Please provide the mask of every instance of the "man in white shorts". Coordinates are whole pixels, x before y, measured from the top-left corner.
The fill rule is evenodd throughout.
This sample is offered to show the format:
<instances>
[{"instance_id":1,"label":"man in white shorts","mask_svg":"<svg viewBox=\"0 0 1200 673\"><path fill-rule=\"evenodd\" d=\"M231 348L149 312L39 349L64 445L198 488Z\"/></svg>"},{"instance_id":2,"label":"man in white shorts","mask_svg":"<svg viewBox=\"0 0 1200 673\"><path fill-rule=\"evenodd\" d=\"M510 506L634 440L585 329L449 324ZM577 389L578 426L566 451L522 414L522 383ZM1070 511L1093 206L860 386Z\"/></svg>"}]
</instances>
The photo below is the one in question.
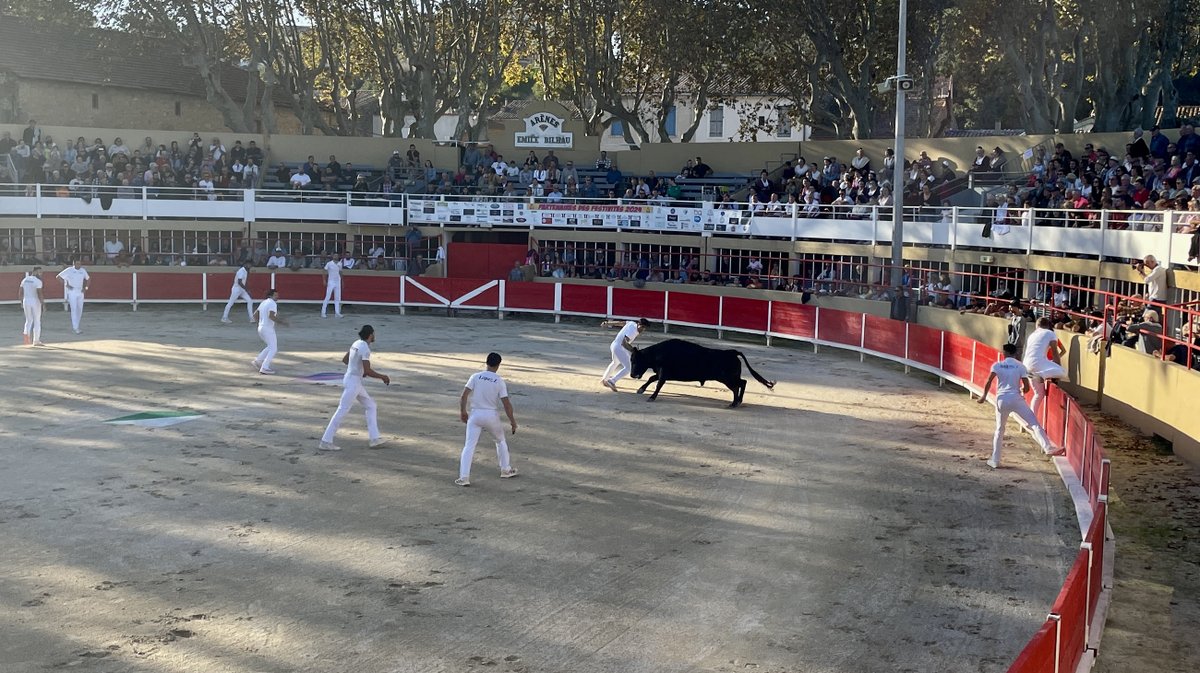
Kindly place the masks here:
<instances>
[{"instance_id":1,"label":"man in white shorts","mask_svg":"<svg viewBox=\"0 0 1200 673\"><path fill-rule=\"evenodd\" d=\"M258 322L257 331L265 346L251 364L258 369L260 374L272 374L276 372L270 366L278 350L275 328L276 324L287 326L287 322L278 315L277 291L273 288L267 291L264 299L253 313L251 319Z\"/></svg>"},{"instance_id":2,"label":"man in white shorts","mask_svg":"<svg viewBox=\"0 0 1200 673\"><path fill-rule=\"evenodd\" d=\"M467 425L465 442L460 459L460 473L454 484L461 486L470 486L469 476L475 448L483 430L487 430L495 442L502 479L517 476L517 470L511 466L504 430L499 415L499 410L502 406L507 416L513 435L518 430L505 382L497 373L502 360L499 353L488 353L486 361L487 369L471 375L460 397L460 420Z\"/></svg>"},{"instance_id":3,"label":"man in white shorts","mask_svg":"<svg viewBox=\"0 0 1200 673\"><path fill-rule=\"evenodd\" d=\"M1046 381L1050 379L1066 378L1066 372L1058 362L1065 353L1065 349L1060 342L1049 318L1043 317L1036 322L1037 329L1026 338L1025 350L1023 363L1029 373L1034 394L1030 405L1036 417L1040 418L1046 394Z\"/></svg>"},{"instance_id":4,"label":"man in white shorts","mask_svg":"<svg viewBox=\"0 0 1200 673\"><path fill-rule=\"evenodd\" d=\"M987 464L994 469L999 467L1001 451L1005 433L1005 427L1009 415L1014 413L1028 425L1035 439L1046 455L1058 455L1062 451L1053 446L1048 437L1024 399L1023 392L1028 389L1028 372L1023 364L1016 359L1017 347L1012 344L1006 344L1002 347L1005 358L993 365L978 402L983 404L994 380L998 382L996 397L996 425L993 441L993 453Z\"/></svg>"},{"instance_id":5,"label":"man in white shorts","mask_svg":"<svg viewBox=\"0 0 1200 673\"><path fill-rule=\"evenodd\" d=\"M43 346L41 339L41 319L44 307L43 283L41 279L41 266L35 266L22 280L19 285L21 302L25 317L23 333L25 345Z\"/></svg>"},{"instance_id":6,"label":"man in white shorts","mask_svg":"<svg viewBox=\"0 0 1200 673\"><path fill-rule=\"evenodd\" d=\"M231 323L229 316L230 311L238 300L245 300L249 321L254 322L253 311L253 302L247 287L248 275L253 262L246 260L236 272L230 298L225 307L221 321L223 323Z\"/></svg>"},{"instance_id":7,"label":"man in white shorts","mask_svg":"<svg viewBox=\"0 0 1200 673\"><path fill-rule=\"evenodd\" d=\"M342 290L341 281L341 275L343 268L342 261L335 256L324 265L324 273L326 277L326 294L321 309L321 318L327 318L327 310L331 297L335 300L335 313L338 318L342 318L341 300Z\"/></svg>"},{"instance_id":8,"label":"man in white shorts","mask_svg":"<svg viewBox=\"0 0 1200 673\"><path fill-rule=\"evenodd\" d=\"M372 326L366 325L358 331L359 339L354 342L343 358L343 363L348 366L343 379L343 390L338 407L328 424L319 444L319 449L327 451L337 451L341 449L333 443L338 427L357 399L364 407L368 430L370 447L378 447L387 441L380 436L377 421L377 405L363 386L365 377L381 379L385 385L390 385L390 378L386 375L376 372L370 364L371 353L370 346L375 340L375 332Z\"/></svg>"},{"instance_id":9,"label":"man in white shorts","mask_svg":"<svg viewBox=\"0 0 1200 673\"><path fill-rule=\"evenodd\" d=\"M79 258L72 259L72 265L61 271L56 277L64 283L64 297L69 307L73 331L77 334L81 333L80 326L85 294L89 287L90 276L83 267Z\"/></svg>"},{"instance_id":10,"label":"man in white shorts","mask_svg":"<svg viewBox=\"0 0 1200 673\"><path fill-rule=\"evenodd\" d=\"M644 317L636 321L630 321L608 320L602 321L601 326L608 328L620 327L621 329L610 345L612 360L601 379L601 383L613 391L617 391L616 382L629 373L631 367L630 354L626 347L631 345L650 323Z\"/></svg>"}]
</instances>

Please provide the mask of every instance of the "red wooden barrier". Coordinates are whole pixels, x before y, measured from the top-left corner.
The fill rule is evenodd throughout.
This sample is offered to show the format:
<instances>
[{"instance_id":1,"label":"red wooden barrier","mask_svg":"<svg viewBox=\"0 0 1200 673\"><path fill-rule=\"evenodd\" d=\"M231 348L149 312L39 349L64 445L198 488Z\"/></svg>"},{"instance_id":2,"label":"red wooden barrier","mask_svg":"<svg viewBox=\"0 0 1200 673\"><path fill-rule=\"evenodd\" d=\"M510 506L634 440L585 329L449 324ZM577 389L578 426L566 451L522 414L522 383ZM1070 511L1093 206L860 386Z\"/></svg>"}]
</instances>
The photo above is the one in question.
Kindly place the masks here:
<instances>
[{"instance_id":1,"label":"red wooden barrier","mask_svg":"<svg viewBox=\"0 0 1200 673\"><path fill-rule=\"evenodd\" d=\"M945 360L944 371L951 376L964 381L970 381L972 377L972 360L975 346L973 341L966 337L955 333L945 332Z\"/></svg>"},{"instance_id":2,"label":"red wooden barrier","mask_svg":"<svg viewBox=\"0 0 1200 673\"><path fill-rule=\"evenodd\" d=\"M400 303L400 287L403 277L395 276L374 277L370 276L347 275L342 278L343 289L342 296L344 302L354 302L396 304Z\"/></svg>"},{"instance_id":3,"label":"red wooden barrier","mask_svg":"<svg viewBox=\"0 0 1200 673\"><path fill-rule=\"evenodd\" d=\"M619 316L643 317L649 320L661 320L663 316L664 300L665 294L660 291L614 288L613 292L612 315Z\"/></svg>"},{"instance_id":4,"label":"red wooden barrier","mask_svg":"<svg viewBox=\"0 0 1200 673\"><path fill-rule=\"evenodd\" d=\"M1060 616L1061 626L1061 641L1058 654L1059 670L1065 672L1074 671L1084 652L1086 641L1088 575L1089 555L1086 549L1079 551L1051 611Z\"/></svg>"},{"instance_id":5,"label":"red wooden barrier","mask_svg":"<svg viewBox=\"0 0 1200 673\"><path fill-rule=\"evenodd\" d=\"M817 312L814 306L795 303L781 302L772 302L771 311L771 329L773 333L806 339L812 339L816 337ZM676 300L676 295L672 295L672 303Z\"/></svg>"},{"instance_id":6,"label":"red wooden barrier","mask_svg":"<svg viewBox=\"0 0 1200 673\"><path fill-rule=\"evenodd\" d=\"M555 285L551 284L520 282L512 282L505 285L505 307L515 309L545 311L553 311L554 307Z\"/></svg>"},{"instance_id":7,"label":"red wooden barrier","mask_svg":"<svg viewBox=\"0 0 1200 673\"><path fill-rule=\"evenodd\" d=\"M719 325L720 297L715 295L704 295L679 292L670 292L668 303L668 319L673 322L689 323L701 325Z\"/></svg>"},{"instance_id":8,"label":"red wooden barrier","mask_svg":"<svg viewBox=\"0 0 1200 673\"><path fill-rule=\"evenodd\" d=\"M725 327L763 332L767 331L768 323L768 302L764 300L750 299L738 297L723 297L722 323Z\"/></svg>"},{"instance_id":9,"label":"red wooden barrier","mask_svg":"<svg viewBox=\"0 0 1200 673\"><path fill-rule=\"evenodd\" d=\"M907 349L906 338L906 323L877 316L867 315L864 334L865 340L864 345L868 350L889 355L900 358L905 358Z\"/></svg>"},{"instance_id":10,"label":"red wooden barrier","mask_svg":"<svg viewBox=\"0 0 1200 673\"><path fill-rule=\"evenodd\" d=\"M137 277L137 301L179 301L190 300L203 294L204 275L196 274L138 272ZM91 275L94 280L96 275Z\"/></svg>"},{"instance_id":11,"label":"red wooden barrier","mask_svg":"<svg viewBox=\"0 0 1200 673\"><path fill-rule=\"evenodd\" d=\"M934 368L941 368L942 331L915 324L909 324L909 332L908 345L906 358Z\"/></svg>"},{"instance_id":12,"label":"red wooden barrier","mask_svg":"<svg viewBox=\"0 0 1200 673\"><path fill-rule=\"evenodd\" d=\"M320 301L324 299L326 286L323 276L312 274L295 274L286 272L274 274L275 288L278 292L281 301ZM270 277L265 274L250 273L249 282L252 295L256 301L262 299L270 281ZM343 285L343 301L345 301L345 285ZM228 297L228 289L225 296Z\"/></svg>"},{"instance_id":13,"label":"red wooden barrier","mask_svg":"<svg viewBox=\"0 0 1200 673\"><path fill-rule=\"evenodd\" d=\"M1055 673L1055 661L1058 621L1049 618L1037 631L1008 670L1008 673Z\"/></svg>"},{"instance_id":14,"label":"red wooden barrier","mask_svg":"<svg viewBox=\"0 0 1200 673\"><path fill-rule=\"evenodd\" d=\"M821 309L819 316L819 323L818 338L823 341L855 347L859 347L862 341L863 314L859 313L843 311Z\"/></svg>"},{"instance_id":15,"label":"red wooden barrier","mask_svg":"<svg viewBox=\"0 0 1200 673\"><path fill-rule=\"evenodd\" d=\"M1084 540L1092 545L1092 567L1090 581L1089 601L1087 613L1089 624L1094 616L1097 603L1103 588L1104 558L1107 524L1107 510L1106 503L1100 503L1093 511L1093 521Z\"/></svg>"},{"instance_id":16,"label":"red wooden barrier","mask_svg":"<svg viewBox=\"0 0 1200 673\"><path fill-rule=\"evenodd\" d=\"M607 287L602 286L561 284L561 311L571 313L583 313L603 316L607 314Z\"/></svg>"}]
</instances>

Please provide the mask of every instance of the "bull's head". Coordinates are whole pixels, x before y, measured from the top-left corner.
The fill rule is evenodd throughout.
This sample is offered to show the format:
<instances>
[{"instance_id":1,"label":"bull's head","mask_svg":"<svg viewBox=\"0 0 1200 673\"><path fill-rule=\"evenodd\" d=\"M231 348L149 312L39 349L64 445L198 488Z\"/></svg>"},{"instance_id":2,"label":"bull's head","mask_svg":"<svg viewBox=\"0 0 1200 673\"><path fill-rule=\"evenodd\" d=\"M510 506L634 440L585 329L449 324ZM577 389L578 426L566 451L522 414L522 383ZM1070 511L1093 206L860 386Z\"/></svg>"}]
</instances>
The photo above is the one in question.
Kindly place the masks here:
<instances>
[{"instance_id":1,"label":"bull's head","mask_svg":"<svg viewBox=\"0 0 1200 673\"><path fill-rule=\"evenodd\" d=\"M647 359L643 357L638 348L637 348L622 341L622 346L629 351L631 359L631 367L630 376L635 379L640 379L648 368Z\"/></svg>"}]
</instances>

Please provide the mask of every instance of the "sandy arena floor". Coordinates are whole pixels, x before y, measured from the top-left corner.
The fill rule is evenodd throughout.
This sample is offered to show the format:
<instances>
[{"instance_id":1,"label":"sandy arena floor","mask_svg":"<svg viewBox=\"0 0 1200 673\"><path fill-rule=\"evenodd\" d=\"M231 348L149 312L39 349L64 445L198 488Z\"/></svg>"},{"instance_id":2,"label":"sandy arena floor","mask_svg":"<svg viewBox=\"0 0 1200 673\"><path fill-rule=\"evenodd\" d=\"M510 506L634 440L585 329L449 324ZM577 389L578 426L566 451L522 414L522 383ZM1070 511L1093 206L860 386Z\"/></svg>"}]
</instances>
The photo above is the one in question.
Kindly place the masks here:
<instances>
[{"instance_id":1,"label":"sandy arena floor","mask_svg":"<svg viewBox=\"0 0 1200 673\"><path fill-rule=\"evenodd\" d=\"M0 400L0 672L58 670L177 673L478 671L552 673L1004 671L1048 611L1079 541L1073 513L1053 468L1012 425L1006 470L987 469L993 410L893 366L834 351L737 343L761 373L780 382L773 393L750 380L744 409L726 409L731 394L720 385L669 384L654 405L635 395L628 379L616 395L597 384L613 332L584 323L348 311L346 320L320 320L315 307L284 304L278 376L259 376L248 364L261 345L239 306L233 326L196 307L88 307L81 336L73 335L59 305L49 306L44 348L0 346ZM481 441L469 490L453 486L463 429L457 418L457 396L488 350L500 351L521 430L509 440L521 478L501 481L491 444ZM364 321L379 329L373 365L394 378L390 389L370 381L389 446L371 451L360 411L352 412L339 435L340 454L318 454L316 441L338 400L339 387L300 381L298 377L343 370L339 359ZM204 418L161 430L101 423L108 418L154 410L196 410ZM0 334L19 344L20 311L0 306Z\"/></svg>"}]
</instances>

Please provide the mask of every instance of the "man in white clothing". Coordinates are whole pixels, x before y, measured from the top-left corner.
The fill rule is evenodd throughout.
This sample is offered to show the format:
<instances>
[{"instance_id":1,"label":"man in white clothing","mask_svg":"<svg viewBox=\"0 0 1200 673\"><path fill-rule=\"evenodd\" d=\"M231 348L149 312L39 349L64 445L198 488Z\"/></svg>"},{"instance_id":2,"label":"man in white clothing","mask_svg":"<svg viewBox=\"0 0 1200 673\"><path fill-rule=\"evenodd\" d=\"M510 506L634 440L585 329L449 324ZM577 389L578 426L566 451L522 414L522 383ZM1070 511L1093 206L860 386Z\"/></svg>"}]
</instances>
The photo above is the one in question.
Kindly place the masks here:
<instances>
[{"instance_id":1,"label":"man in white clothing","mask_svg":"<svg viewBox=\"0 0 1200 673\"><path fill-rule=\"evenodd\" d=\"M621 327L620 331L610 345L612 360L601 379L601 383L613 391L617 391L616 382L629 373L631 367L630 354L627 349L649 324L645 317L635 321L606 320L601 323L602 327L610 328Z\"/></svg>"},{"instance_id":2,"label":"man in white clothing","mask_svg":"<svg viewBox=\"0 0 1200 673\"><path fill-rule=\"evenodd\" d=\"M39 346L44 345L41 340L41 318L44 306L43 283L41 279L41 266L35 266L22 280L20 284L20 297L25 317L23 334L25 345Z\"/></svg>"},{"instance_id":3,"label":"man in white clothing","mask_svg":"<svg viewBox=\"0 0 1200 673\"><path fill-rule=\"evenodd\" d=\"M1001 451L1005 433L1005 427L1009 415L1014 413L1026 423L1044 453L1048 455L1057 455L1063 451L1054 447L1042 427L1025 401L1023 394L1028 388L1028 372L1023 364L1016 359L1017 347L1012 344L1006 344L1002 347L1005 358L993 365L978 402L984 403L993 381L998 381L996 396L996 426L993 439L993 452L987 463L992 469L999 468Z\"/></svg>"},{"instance_id":4,"label":"man in white clothing","mask_svg":"<svg viewBox=\"0 0 1200 673\"><path fill-rule=\"evenodd\" d=\"M77 334L81 333L80 326L85 294L89 287L90 276L82 266L80 258L73 258L71 266L61 271L56 277L64 283L64 297L69 307L73 331Z\"/></svg>"},{"instance_id":5,"label":"man in white clothing","mask_svg":"<svg viewBox=\"0 0 1200 673\"><path fill-rule=\"evenodd\" d=\"M319 444L319 449L329 451L337 451L341 449L333 443L336 433L343 419L357 400L363 404L367 423L370 447L375 447L383 444L387 441L381 437L377 422L377 405L363 386L365 377L381 379L385 385L390 385L390 378L374 370L370 363L371 353L370 346L375 340L375 332L372 326L366 325L358 331L359 339L354 342L341 361L348 366L343 381L343 391L338 407L328 424Z\"/></svg>"},{"instance_id":6,"label":"man in white clothing","mask_svg":"<svg viewBox=\"0 0 1200 673\"><path fill-rule=\"evenodd\" d=\"M115 234L107 237L103 246L108 264L113 265L117 264L119 258L124 249L124 245L118 241Z\"/></svg>"},{"instance_id":7,"label":"man in white clothing","mask_svg":"<svg viewBox=\"0 0 1200 673\"><path fill-rule=\"evenodd\" d=\"M272 374L276 372L270 366L278 350L275 328L276 324L286 326L287 322L278 315L277 292L274 288L267 291L264 299L253 313L250 319L258 321L258 333L265 345L263 349L253 361L253 366L258 369L260 374Z\"/></svg>"},{"instance_id":8,"label":"man in white clothing","mask_svg":"<svg viewBox=\"0 0 1200 673\"><path fill-rule=\"evenodd\" d=\"M335 313L338 318L342 318L341 299L341 273L343 269L342 261L335 256L324 265L324 271L326 282L326 294L321 309L321 318L327 318L327 310L331 297L334 299L335 307Z\"/></svg>"},{"instance_id":9,"label":"man in white clothing","mask_svg":"<svg viewBox=\"0 0 1200 673\"><path fill-rule=\"evenodd\" d=\"M509 478L517 476L517 470L511 466L504 430L499 415L499 409L503 407L514 435L518 429L505 381L497 373L502 360L498 353L492 352L486 358L486 370L473 374L469 379L460 397L460 420L467 425L465 443L460 458L460 473L454 484L461 486L470 486L470 472L475 448L483 430L487 430L494 439L502 478Z\"/></svg>"},{"instance_id":10,"label":"man in white clothing","mask_svg":"<svg viewBox=\"0 0 1200 673\"><path fill-rule=\"evenodd\" d=\"M1135 264L1134 269L1143 277L1146 291L1144 296L1147 301L1166 302L1169 297L1169 291L1167 279L1167 269L1161 265L1153 255L1147 255L1142 261Z\"/></svg>"},{"instance_id":11,"label":"man in white clothing","mask_svg":"<svg viewBox=\"0 0 1200 673\"><path fill-rule=\"evenodd\" d=\"M269 269L282 269L287 267L287 259L283 252L282 248L276 247L272 256L268 259L266 267Z\"/></svg>"},{"instance_id":12,"label":"man in white clothing","mask_svg":"<svg viewBox=\"0 0 1200 673\"><path fill-rule=\"evenodd\" d=\"M229 316L230 311L236 302L240 299L246 302L248 316L250 321L254 323L253 310L253 302L247 287L248 275L253 262L246 260L235 274L234 282L231 291L231 296L225 307L221 323L231 323Z\"/></svg>"},{"instance_id":13,"label":"man in white clothing","mask_svg":"<svg viewBox=\"0 0 1200 673\"><path fill-rule=\"evenodd\" d=\"M1045 400L1047 380L1065 378L1066 372L1059 363L1065 351L1053 328L1053 324L1049 318L1043 317L1036 322L1037 329L1026 338L1023 363L1029 373L1034 394L1030 405L1036 417L1041 419L1041 408Z\"/></svg>"}]
</instances>

